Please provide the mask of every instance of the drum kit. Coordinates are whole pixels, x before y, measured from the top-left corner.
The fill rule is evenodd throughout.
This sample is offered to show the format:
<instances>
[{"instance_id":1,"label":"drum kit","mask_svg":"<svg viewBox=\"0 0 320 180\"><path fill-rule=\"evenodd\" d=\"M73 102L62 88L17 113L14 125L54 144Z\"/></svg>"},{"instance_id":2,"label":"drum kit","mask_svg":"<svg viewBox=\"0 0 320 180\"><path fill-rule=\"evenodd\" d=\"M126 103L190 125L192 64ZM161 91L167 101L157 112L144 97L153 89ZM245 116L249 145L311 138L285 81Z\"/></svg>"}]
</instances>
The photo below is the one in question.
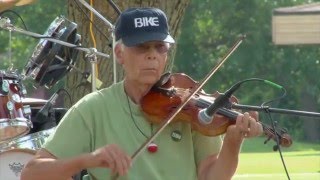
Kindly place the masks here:
<instances>
[{"instance_id":1,"label":"drum kit","mask_svg":"<svg viewBox=\"0 0 320 180\"><path fill-rule=\"evenodd\" d=\"M0 70L0 169L0 179L12 180L16 180L20 179L20 175L23 168L41 147L50 134L54 133L56 126L64 114L67 110L63 108L56 108L51 112L49 119L47 109L45 114L43 109L50 107L52 109L52 104L57 97L59 90L48 100L27 97L27 92L22 80L29 78L33 80L36 87L44 86L48 89L52 87L70 71L73 69L83 74L83 72L74 66L79 51L85 52L87 60L91 63L91 76L92 91L96 91L96 81L98 80L95 75L95 64L97 59L96 55L106 58L110 58L109 55L99 52L94 48L85 48L80 46L81 37L77 32L77 24L68 20L63 15L55 18L43 35L38 34L18 28L12 25L9 19L0 17L0 29L4 29L10 32L16 32L39 39L40 39L24 68L21 74L11 68L7 68L10 70ZM80 0L81 3L100 18L112 29L113 25L109 21L104 18L88 4L84 1ZM34 2L36 0L13 0L5 5L18 6ZM1 5L0 11L9 8ZM114 66L114 79L116 79L116 70Z\"/></svg>"},{"instance_id":2,"label":"drum kit","mask_svg":"<svg viewBox=\"0 0 320 180\"><path fill-rule=\"evenodd\" d=\"M43 86L50 88L53 86L70 71L76 60L77 52L73 49L51 41L46 39L41 39L37 45L29 60L26 64L22 73L18 74L17 70L0 70L0 160L0 179L12 180L16 180L20 179L20 173L27 162L35 155L36 151L40 149L49 135L53 133L57 124L59 119L54 119L55 123L49 123L56 126L45 126L45 128L35 127L35 121L41 121L36 119L36 115L50 100L39 99L27 97L27 91L22 81L28 78L34 79L36 86ZM80 41L80 35L76 33L77 25L63 17L57 17L51 24L43 36L78 45ZM68 110L60 108L60 114L63 114ZM52 120L44 120L47 122ZM34 129L39 130L34 132Z\"/></svg>"}]
</instances>

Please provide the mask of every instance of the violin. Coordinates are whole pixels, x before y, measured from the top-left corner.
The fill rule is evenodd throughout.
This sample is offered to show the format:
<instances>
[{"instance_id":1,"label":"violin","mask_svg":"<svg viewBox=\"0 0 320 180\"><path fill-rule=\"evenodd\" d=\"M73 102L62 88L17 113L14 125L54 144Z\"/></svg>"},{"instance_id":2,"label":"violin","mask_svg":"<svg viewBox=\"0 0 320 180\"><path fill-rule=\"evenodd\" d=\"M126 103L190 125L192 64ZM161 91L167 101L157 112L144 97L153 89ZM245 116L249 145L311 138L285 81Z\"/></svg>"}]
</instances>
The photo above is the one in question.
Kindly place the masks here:
<instances>
[{"instance_id":1,"label":"violin","mask_svg":"<svg viewBox=\"0 0 320 180\"><path fill-rule=\"evenodd\" d=\"M193 92L197 84L197 82L187 75L182 73L173 73L175 74L165 73L160 79L142 99L140 103L142 109L149 122L157 124L162 123L167 117L173 111ZM176 122L181 121L190 123L193 130L197 131L206 136L216 136L225 133L229 125L235 124L235 121L240 112L223 107L224 108L219 108L217 112L220 116L214 116L210 124L202 124L199 120L198 115L201 110L210 106L218 95L220 94L217 92L213 94L207 94L202 90L197 92L175 117L172 122ZM262 125L264 133L268 138L266 142L271 139L276 141L279 140L279 146L288 147L293 143L291 137L283 129L279 132L267 125L259 122ZM230 99L230 103L237 103L238 101L236 97L232 96Z\"/></svg>"}]
</instances>

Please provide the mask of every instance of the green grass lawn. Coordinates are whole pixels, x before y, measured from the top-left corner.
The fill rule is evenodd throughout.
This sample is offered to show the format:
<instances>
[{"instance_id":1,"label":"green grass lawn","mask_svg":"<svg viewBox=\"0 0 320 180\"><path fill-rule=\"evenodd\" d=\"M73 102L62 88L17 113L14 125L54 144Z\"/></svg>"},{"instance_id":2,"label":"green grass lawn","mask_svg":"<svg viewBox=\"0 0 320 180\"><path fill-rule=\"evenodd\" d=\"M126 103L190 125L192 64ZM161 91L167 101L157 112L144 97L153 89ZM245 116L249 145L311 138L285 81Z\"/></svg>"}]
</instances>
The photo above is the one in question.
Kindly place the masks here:
<instances>
[{"instance_id":1,"label":"green grass lawn","mask_svg":"<svg viewBox=\"0 0 320 180\"><path fill-rule=\"evenodd\" d=\"M273 153L272 147L275 143L270 141L265 146L263 143L264 139L260 138L246 140L242 148L242 152L240 155L240 160L238 169L236 174L233 180L251 180L255 179L264 180L270 179L275 180L283 180L288 179L285 173L285 171L278 151ZM290 178L293 180L320 180L320 144L312 144L293 142L292 146L288 148L282 148L282 152L285 163L289 173Z\"/></svg>"}]
</instances>

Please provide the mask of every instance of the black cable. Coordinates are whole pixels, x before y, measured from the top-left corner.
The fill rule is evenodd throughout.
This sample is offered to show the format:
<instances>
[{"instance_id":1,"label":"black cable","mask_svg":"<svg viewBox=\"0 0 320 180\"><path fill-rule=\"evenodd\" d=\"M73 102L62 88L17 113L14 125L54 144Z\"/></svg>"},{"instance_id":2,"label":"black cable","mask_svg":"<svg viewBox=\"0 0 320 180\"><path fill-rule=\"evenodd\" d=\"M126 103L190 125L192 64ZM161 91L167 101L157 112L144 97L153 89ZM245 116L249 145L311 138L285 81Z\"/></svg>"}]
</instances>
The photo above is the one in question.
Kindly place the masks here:
<instances>
[{"instance_id":1,"label":"black cable","mask_svg":"<svg viewBox=\"0 0 320 180\"><path fill-rule=\"evenodd\" d=\"M282 90L283 92L281 96L273 99L269 101L262 103L261 106L265 111L265 112L268 116L272 126L273 131L276 132L276 124L274 120L272 119L270 111L268 106L264 106L267 104L269 104L272 102L278 101L286 96L286 89L279 85L270 81L262 79L256 78L252 78L250 79L246 79L237 83L230 88L231 89L235 89L239 88L242 83L250 81L262 81L272 86ZM283 157L282 152L280 145L280 140L278 136L276 134L276 148L278 148L273 150L278 150L280 155L281 160L287 176L288 178L288 180L290 180L290 177Z\"/></svg>"},{"instance_id":2,"label":"black cable","mask_svg":"<svg viewBox=\"0 0 320 180\"><path fill-rule=\"evenodd\" d=\"M288 180L290 180L290 178L289 173L287 168L282 154L282 150L280 144L280 140L278 136L276 134L275 138L276 136L275 140L276 138L276 145L277 143L276 148L278 148L274 150L278 150L283 166L287 176ZM276 131L276 123L273 119L270 112L267 107L263 109L265 109L265 112L268 116L271 123L272 127L275 133Z\"/></svg>"},{"instance_id":3,"label":"black cable","mask_svg":"<svg viewBox=\"0 0 320 180\"><path fill-rule=\"evenodd\" d=\"M121 13L121 11L120 10L112 0L108 0L108 1L110 4L118 14L119 16Z\"/></svg>"},{"instance_id":4,"label":"black cable","mask_svg":"<svg viewBox=\"0 0 320 180\"><path fill-rule=\"evenodd\" d=\"M59 90L59 91L63 91L68 97L71 105L73 105L73 101L70 94L66 89L62 88L60 89Z\"/></svg>"},{"instance_id":5,"label":"black cable","mask_svg":"<svg viewBox=\"0 0 320 180\"><path fill-rule=\"evenodd\" d=\"M131 118L135 126L144 137L148 139L149 137L140 129L135 120L133 116L133 115L130 104L129 99L127 94L126 96L128 105L130 112ZM150 123L151 129L151 135L153 132L153 125L154 124Z\"/></svg>"},{"instance_id":6,"label":"black cable","mask_svg":"<svg viewBox=\"0 0 320 180\"><path fill-rule=\"evenodd\" d=\"M78 7L81 11L86 17L93 25L98 32L102 34L100 35L102 35L108 40L109 40L107 36L99 29L101 28L98 28L96 24L92 21L91 20L89 16L84 10L83 8L80 8L82 7L78 4L77 0L73 0Z\"/></svg>"},{"instance_id":7,"label":"black cable","mask_svg":"<svg viewBox=\"0 0 320 180\"><path fill-rule=\"evenodd\" d=\"M271 104L273 102L278 101L282 99L286 96L287 93L285 88L280 88L284 91L283 92L282 96L279 97L268 101L261 104L261 107L265 107L265 104Z\"/></svg>"},{"instance_id":8,"label":"black cable","mask_svg":"<svg viewBox=\"0 0 320 180\"><path fill-rule=\"evenodd\" d=\"M269 110L270 107L265 105L267 104L271 104L273 102L278 101L286 96L286 89L284 88L282 88L283 92L282 96L279 97L269 101L262 103L261 106L265 111L265 112L268 116L271 124L272 126L273 131L276 132L276 121L272 118L271 113ZM275 151L278 150L283 166L287 176L288 180L290 180L290 178L289 173L284 160L282 153L282 149L281 149L279 136L276 135L275 137L276 143L276 149L274 149Z\"/></svg>"},{"instance_id":9,"label":"black cable","mask_svg":"<svg viewBox=\"0 0 320 180\"><path fill-rule=\"evenodd\" d=\"M6 10L2 12L1 11L0 16L5 13L10 12L14 14L21 20L25 30L28 30L26 25L22 17L16 12L12 10Z\"/></svg>"}]
</instances>

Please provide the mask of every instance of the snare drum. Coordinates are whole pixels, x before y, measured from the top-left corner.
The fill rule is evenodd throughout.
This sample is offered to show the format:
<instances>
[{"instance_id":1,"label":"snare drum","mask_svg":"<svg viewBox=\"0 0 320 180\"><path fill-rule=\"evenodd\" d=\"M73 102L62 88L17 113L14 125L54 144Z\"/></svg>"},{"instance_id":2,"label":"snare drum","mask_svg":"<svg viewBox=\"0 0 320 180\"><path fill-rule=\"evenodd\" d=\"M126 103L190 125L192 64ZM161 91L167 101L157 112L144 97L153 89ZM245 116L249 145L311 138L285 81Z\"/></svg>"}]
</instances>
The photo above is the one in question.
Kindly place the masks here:
<instances>
[{"instance_id":1,"label":"snare drum","mask_svg":"<svg viewBox=\"0 0 320 180\"><path fill-rule=\"evenodd\" d=\"M50 134L54 132L55 127L50 129L31 134L12 141L0 144L0 179L11 180L19 180L21 172L23 168L27 163L27 162L31 160L36 152L36 150L40 149Z\"/></svg>"},{"instance_id":2,"label":"snare drum","mask_svg":"<svg viewBox=\"0 0 320 180\"><path fill-rule=\"evenodd\" d=\"M31 108L27 105L23 105L21 98L26 94L26 90L20 80L21 80L17 74L13 72L0 71L0 142L16 137L22 136L28 133L32 125L30 118L31 114Z\"/></svg>"},{"instance_id":3,"label":"snare drum","mask_svg":"<svg viewBox=\"0 0 320 180\"><path fill-rule=\"evenodd\" d=\"M3 143L5 145L2 145L2 151L1 149L1 143L0 145L0 152L3 151L6 151L12 149L26 149L37 150L41 148L45 141L49 136L51 134L55 131L55 127L52 128L27 135L17 139L15 139L9 142Z\"/></svg>"}]
</instances>

